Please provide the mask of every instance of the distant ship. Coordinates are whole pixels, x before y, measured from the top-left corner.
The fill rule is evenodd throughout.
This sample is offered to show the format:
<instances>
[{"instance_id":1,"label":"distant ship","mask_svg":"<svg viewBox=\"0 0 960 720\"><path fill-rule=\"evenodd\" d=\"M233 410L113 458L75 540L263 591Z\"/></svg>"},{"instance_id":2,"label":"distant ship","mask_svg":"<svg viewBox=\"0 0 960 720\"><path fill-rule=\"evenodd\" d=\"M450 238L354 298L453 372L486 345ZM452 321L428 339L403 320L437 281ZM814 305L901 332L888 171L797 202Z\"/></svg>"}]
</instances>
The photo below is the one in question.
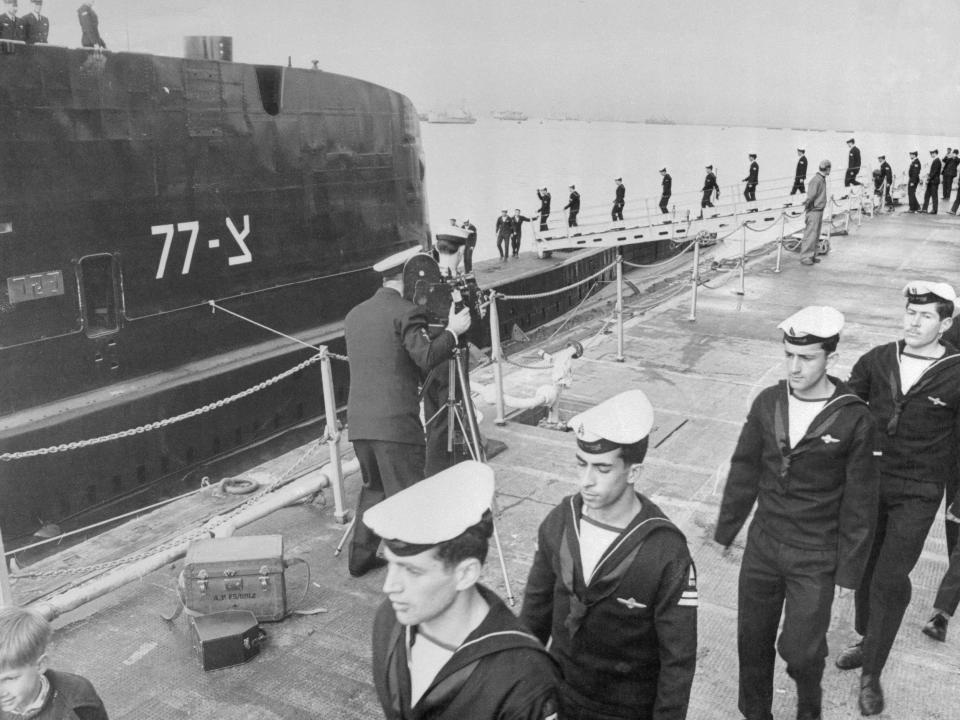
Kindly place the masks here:
<instances>
[{"instance_id":1,"label":"distant ship","mask_svg":"<svg viewBox=\"0 0 960 720\"><path fill-rule=\"evenodd\" d=\"M645 124L663 125L675 125L676 122L664 116L654 117L646 118L644 121Z\"/></svg>"},{"instance_id":2,"label":"distant ship","mask_svg":"<svg viewBox=\"0 0 960 720\"><path fill-rule=\"evenodd\" d=\"M522 111L512 110L505 110L503 111L496 111L492 113L492 117L499 120L522 122L529 118Z\"/></svg>"},{"instance_id":3,"label":"distant ship","mask_svg":"<svg viewBox=\"0 0 960 720\"><path fill-rule=\"evenodd\" d=\"M464 109L457 113L445 112L431 112L427 114L427 121L431 123L444 124L473 124L477 121L475 116Z\"/></svg>"}]
</instances>

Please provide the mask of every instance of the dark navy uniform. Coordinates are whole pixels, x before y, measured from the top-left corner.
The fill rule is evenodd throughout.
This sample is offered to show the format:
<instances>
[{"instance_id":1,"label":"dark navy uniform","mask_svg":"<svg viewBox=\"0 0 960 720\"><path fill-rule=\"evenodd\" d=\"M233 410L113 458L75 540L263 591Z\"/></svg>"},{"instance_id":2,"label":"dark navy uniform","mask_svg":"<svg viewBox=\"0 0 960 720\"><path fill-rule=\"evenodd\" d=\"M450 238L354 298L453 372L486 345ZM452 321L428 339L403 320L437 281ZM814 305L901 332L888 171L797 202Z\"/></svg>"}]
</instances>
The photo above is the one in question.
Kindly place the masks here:
<instances>
[{"instance_id":1,"label":"dark navy uniform","mask_svg":"<svg viewBox=\"0 0 960 720\"><path fill-rule=\"evenodd\" d=\"M524 222L530 221L530 218L519 214L515 214L510 218L511 230L510 240L512 253L514 257L518 256L522 235L522 226Z\"/></svg>"},{"instance_id":2,"label":"dark navy uniform","mask_svg":"<svg viewBox=\"0 0 960 720\"><path fill-rule=\"evenodd\" d=\"M911 153L912 157L908 172L908 189L909 211L914 212L919 211L920 205L916 195L916 191L920 181L921 163L915 154Z\"/></svg>"},{"instance_id":3,"label":"dark navy uniform","mask_svg":"<svg viewBox=\"0 0 960 720\"><path fill-rule=\"evenodd\" d=\"M846 170L844 182L844 187L853 186L857 186L861 184L856 179L861 167L861 158L860 151L855 144L851 144L848 154L848 166Z\"/></svg>"},{"instance_id":4,"label":"dark navy uniform","mask_svg":"<svg viewBox=\"0 0 960 720\"><path fill-rule=\"evenodd\" d=\"M879 461L880 501L876 533L866 571L856 594L856 630L863 636L863 674L878 677L885 664L911 596L910 573L917 561L942 499L945 486L957 473L955 425L960 404L960 354L951 347L925 370L905 394L900 387L900 359L905 345L903 340L874 348L861 357L854 366L848 386L867 402L876 421L882 456Z\"/></svg>"},{"instance_id":5,"label":"dark navy uniform","mask_svg":"<svg viewBox=\"0 0 960 720\"><path fill-rule=\"evenodd\" d=\"M417 628L400 626L388 599L378 609L373 632L373 674L378 697L388 720L557 720L559 672L554 661L536 638L529 634L503 602L489 590L478 584L477 589L490 606L489 612L482 622L465 640L439 672L421 698L411 707L408 646L416 642Z\"/></svg>"},{"instance_id":6,"label":"dark navy uniform","mask_svg":"<svg viewBox=\"0 0 960 720\"><path fill-rule=\"evenodd\" d=\"M952 187L958 171L958 165L960 165L960 156L953 154L948 154L943 160L943 169L942 173L943 181L943 199L948 201L951 195Z\"/></svg>"},{"instance_id":7,"label":"dark navy uniform","mask_svg":"<svg viewBox=\"0 0 960 720\"><path fill-rule=\"evenodd\" d=\"M46 16L40 15L35 12L31 12L19 18L20 30L21 38L28 44L47 43L49 28L49 20Z\"/></svg>"},{"instance_id":8,"label":"dark navy uniform","mask_svg":"<svg viewBox=\"0 0 960 720\"><path fill-rule=\"evenodd\" d=\"M880 185L877 189L878 194L882 191L884 195L884 203L886 207L893 209L893 202L890 193L893 182L893 177L892 168L887 161L883 159L879 168L879 181Z\"/></svg>"},{"instance_id":9,"label":"dark navy uniform","mask_svg":"<svg viewBox=\"0 0 960 720\"><path fill-rule=\"evenodd\" d=\"M729 547L757 502L757 511L750 527L740 573L738 609L738 641L740 668L739 708L748 719L771 719L776 649L787 663L787 672L797 683L799 713L819 717L821 697L820 683L828 650L826 641L835 584L852 589L858 586L869 556L878 498L873 453L876 445L875 424L865 403L835 378L830 378L836 390L810 424L805 435L791 449L789 440L788 391L786 380L766 389L754 400L733 455L715 533L716 542ZM782 634L775 644L781 613L784 617Z\"/></svg>"},{"instance_id":10,"label":"dark navy uniform","mask_svg":"<svg viewBox=\"0 0 960 720\"><path fill-rule=\"evenodd\" d=\"M800 155L797 164L795 174L795 181L790 194L803 193L805 192L805 180L807 175L808 161L805 155Z\"/></svg>"},{"instance_id":11,"label":"dark navy uniform","mask_svg":"<svg viewBox=\"0 0 960 720\"><path fill-rule=\"evenodd\" d=\"M551 195L547 189L543 188L536 191L541 203L539 211L540 219L540 231L548 231L547 221L551 211Z\"/></svg>"},{"instance_id":12,"label":"dark navy uniform","mask_svg":"<svg viewBox=\"0 0 960 720\"><path fill-rule=\"evenodd\" d=\"M21 29L16 16L6 13L0 14L0 40L22 40ZM0 43L0 52L5 53L11 53L15 52L16 45L6 43Z\"/></svg>"},{"instance_id":13,"label":"dark navy uniform","mask_svg":"<svg viewBox=\"0 0 960 720\"><path fill-rule=\"evenodd\" d=\"M672 193L672 179L669 173L663 171L662 176L662 192L659 204L662 213L668 213L668 203Z\"/></svg>"},{"instance_id":14,"label":"dark navy uniform","mask_svg":"<svg viewBox=\"0 0 960 720\"><path fill-rule=\"evenodd\" d=\"M717 184L716 176L711 169L708 169L702 190L703 193L701 203L701 208L713 207L712 198L714 191L716 191L719 197L719 187Z\"/></svg>"},{"instance_id":15,"label":"dark navy uniform","mask_svg":"<svg viewBox=\"0 0 960 720\"><path fill-rule=\"evenodd\" d=\"M625 206L625 186L620 182L617 186L613 203L611 214L612 221L623 220L623 209Z\"/></svg>"},{"instance_id":16,"label":"dark navy uniform","mask_svg":"<svg viewBox=\"0 0 960 720\"><path fill-rule=\"evenodd\" d=\"M925 196L921 212L927 212L928 204L932 200L932 207L931 214L937 214L938 210L938 188L940 181L942 163L938 157L933 157L928 173L925 191Z\"/></svg>"},{"instance_id":17,"label":"dark navy uniform","mask_svg":"<svg viewBox=\"0 0 960 720\"><path fill-rule=\"evenodd\" d=\"M948 568L940 583L934 603L934 608L951 616L955 614L960 602L960 544L954 543L950 550ZM949 512L955 517L960 517L960 492L958 492L949 508ZM947 520L946 526L956 528L958 523Z\"/></svg>"},{"instance_id":18,"label":"dark navy uniform","mask_svg":"<svg viewBox=\"0 0 960 720\"><path fill-rule=\"evenodd\" d=\"M85 3L78 8L78 18L81 28L82 34L81 43L82 47L95 47L106 48L106 45L99 33L99 23L97 14L89 4Z\"/></svg>"},{"instance_id":19,"label":"dark navy uniform","mask_svg":"<svg viewBox=\"0 0 960 720\"><path fill-rule=\"evenodd\" d=\"M382 500L422 479L424 475L425 451L424 429L421 422L418 389L422 374L449 357L456 343L453 332L445 331L432 340L427 333L428 319L424 310L403 297L394 289L381 287L373 296L351 310L345 318L346 351L350 359L350 386L348 404L349 434L361 466L363 485L358 502L357 517L349 558L350 572L355 575L363 574L373 563L380 539L361 522L364 511Z\"/></svg>"},{"instance_id":20,"label":"dark navy uniform","mask_svg":"<svg viewBox=\"0 0 960 720\"><path fill-rule=\"evenodd\" d=\"M680 720L685 717L695 668L697 639L697 608L696 572L684 536L654 503L638 493L643 508L599 560L589 585L585 583L579 541L583 504L580 494L569 497L551 511L539 528L538 545L524 595L521 619L543 643L552 638L550 649L564 673L564 718L583 719Z\"/></svg>"},{"instance_id":21,"label":"dark navy uniform","mask_svg":"<svg viewBox=\"0 0 960 720\"><path fill-rule=\"evenodd\" d=\"M468 273L472 272L472 256L477 243L477 228L469 220L465 220L460 227L467 231L468 235L464 249L463 264L464 268L464 272Z\"/></svg>"},{"instance_id":22,"label":"dark navy uniform","mask_svg":"<svg viewBox=\"0 0 960 720\"><path fill-rule=\"evenodd\" d=\"M571 227L577 226L577 216L579 212L581 202L580 195L572 186L570 189L569 201L564 207L565 210L569 209L568 220L568 226Z\"/></svg>"},{"instance_id":23,"label":"dark navy uniform","mask_svg":"<svg viewBox=\"0 0 960 720\"><path fill-rule=\"evenodd\" d=\"M751 162L749 167L748 176L743 180L746 184L743 195L746 201L750 202L756 199L755 193L758 180L759 166L755 159L751 158Z\"/></svg>"}]
</instances>

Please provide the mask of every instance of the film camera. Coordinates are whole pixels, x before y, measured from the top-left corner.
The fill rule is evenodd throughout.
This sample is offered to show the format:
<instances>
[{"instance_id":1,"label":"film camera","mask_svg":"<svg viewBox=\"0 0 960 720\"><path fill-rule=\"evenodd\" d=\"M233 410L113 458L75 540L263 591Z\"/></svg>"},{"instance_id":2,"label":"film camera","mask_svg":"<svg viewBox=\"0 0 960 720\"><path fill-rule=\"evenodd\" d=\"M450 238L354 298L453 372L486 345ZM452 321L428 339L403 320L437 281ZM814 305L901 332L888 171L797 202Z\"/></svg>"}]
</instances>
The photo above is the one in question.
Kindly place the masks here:
<instances>
[{"instance_id":1,"label":"film camera","mask_svg":"<svg viewBox=\"0 0 960 720\"><path fill-rule=\"evenodd\" d=\"M404 288L404 297L427 311L431 325L446 326L451 305L458 311L464 307L469 308L471 319L471 326L465 339L472 340L482 335L482 320L485 315L485 308L489 298L489 291L479 288L473 273L444 277L436 261L431 255L425 253L414 256L405 263L403 272Z\"/></svg>"}]
</instances>

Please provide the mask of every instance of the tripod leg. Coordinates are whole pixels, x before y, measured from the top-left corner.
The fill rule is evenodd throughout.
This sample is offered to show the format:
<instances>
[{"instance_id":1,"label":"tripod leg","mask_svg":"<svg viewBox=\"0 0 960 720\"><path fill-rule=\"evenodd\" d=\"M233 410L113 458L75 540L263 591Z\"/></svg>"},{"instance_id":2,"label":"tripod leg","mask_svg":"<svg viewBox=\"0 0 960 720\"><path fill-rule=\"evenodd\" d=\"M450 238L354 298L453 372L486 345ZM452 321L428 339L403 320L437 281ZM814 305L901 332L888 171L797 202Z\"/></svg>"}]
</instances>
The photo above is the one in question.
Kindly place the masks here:
<instances>
[{"instance_id":1,"label":"tripod leg","mask_svg":"<svg viewBox=\"0 0 960 720\"><path fill-rule=\"evenodd\" d=\"M354 515L344 532L342 537L335 550L335 556L339 556L347 540L353 532L357 519L356 515Z\"/></svg>"},{"instance_id":2,"label":"tripod leg","mask_svg":"<svg viewBox=\"0 0 960 720\"><path fill-rule=\"evenodd\" d=\"M448 363L448 388L447 411L447 451L448 455L454 453L455 429L454 419L453 416L456 405L457 379L457 373L458 357L456 349L455 354Z\"/></svg>"}]
</instances>

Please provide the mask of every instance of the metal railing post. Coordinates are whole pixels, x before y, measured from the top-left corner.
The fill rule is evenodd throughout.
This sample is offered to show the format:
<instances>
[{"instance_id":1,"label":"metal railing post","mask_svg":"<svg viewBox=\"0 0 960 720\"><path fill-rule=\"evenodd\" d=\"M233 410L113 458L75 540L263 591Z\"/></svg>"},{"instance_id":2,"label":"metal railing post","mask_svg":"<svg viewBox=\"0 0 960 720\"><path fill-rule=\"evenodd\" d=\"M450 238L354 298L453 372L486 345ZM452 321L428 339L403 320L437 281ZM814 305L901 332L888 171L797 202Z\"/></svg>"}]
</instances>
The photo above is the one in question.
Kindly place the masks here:
<instances>
[{"instance_id":1,"label":"metal railing post","mask_svg":"<svg viewBox=\"0 0 960 720\"><path fill-rule=\"evenodd\" d=\"M693 251L693 262L691 278L692 285L691 292L691 303L690 314L687 319L690 321L696 321L696 315L699 279L700 245L700 239L695 237Z\"/></svg>"},{"instance_id":2,"label":"metal railing post","mask_svg":"<svg viewBox=\"0 0 960 720\"><path fill-rule=\"evenodd\" d=\"M10 606L14 605L13 596L8 574L8 569L2 537L2 533L0 533L0 607Z\"/></svg>"},{"instance_id":3,"label":"metal railing post","mask_svg":"<svg viewBox=\"0 0 960 720\"><path fill-rule=\"evenodd\" d=\"M783 245L785 233L785 229L786 213L781 213L781 229L779 236L777 248L776 263L774 271L776 273L781 273L781 265Z\"/></svg>"},{"instance_id":4,"label":"metal railing post","mask_svg":"<svg viewBox=\"0 0 960 720\"><path fill-rule=\"evenodd\" d=\"M624 362L623 302L623 261L622 252L618 251L616 267L616 290L617 296L615 313L617 318L617 354L615 358L616 362Z\"/></svg>"},{"instance_id":5,"label":"metal railing post","mask_svg":"<svg viewBox=\"0 0 960 720\"><path fill-rule=\"evenodd\" d=\"M337 523L344 524L347 520L347 512L344 508L343 477L339 445L340 433L336 414L336 410L331 360L327 346L319 346L321 357L320 361L323 399L325 413L326 427L323 439L328 443L329 460L332 471L331 484L334 495L334 518Z\"/></svg>"},{"instance_id":6,"label":"metal railing post","mask_svg":"<svg viewBox=\"0 0 960 720\"><path fill-rule=\"evenodd\" d=\"M648 227L652 227L652 219L650 213L649 200L645 198L644 201Z\"/></svg>"},{"instance_id":7,"label":"metal railing post","mask_svg":"<svg viewBox=\"0 0 960 720\"><path fill-rule=\"evenodd\" d=\"M746 244L746 220L742 227L743 231L741 247L739 278L739 290L735 293L742 296L745 295L745 266Z\"/></svg>"},{"instance_id":8,"label":"metal railing post","mask_svg":"<svg viewBox=\"0 0 960 720\"><path fill-rule=\"evenodd\" d=\"M493 362L493 368L496 394L495 398L496 410L495 425L502 425L506 423L503 385L502 364L502 350L500 334L499 317L497 302L497 295L494 291L491 295L489 310L491 345L491 358Z\"/></svg>"}]
</instances>

